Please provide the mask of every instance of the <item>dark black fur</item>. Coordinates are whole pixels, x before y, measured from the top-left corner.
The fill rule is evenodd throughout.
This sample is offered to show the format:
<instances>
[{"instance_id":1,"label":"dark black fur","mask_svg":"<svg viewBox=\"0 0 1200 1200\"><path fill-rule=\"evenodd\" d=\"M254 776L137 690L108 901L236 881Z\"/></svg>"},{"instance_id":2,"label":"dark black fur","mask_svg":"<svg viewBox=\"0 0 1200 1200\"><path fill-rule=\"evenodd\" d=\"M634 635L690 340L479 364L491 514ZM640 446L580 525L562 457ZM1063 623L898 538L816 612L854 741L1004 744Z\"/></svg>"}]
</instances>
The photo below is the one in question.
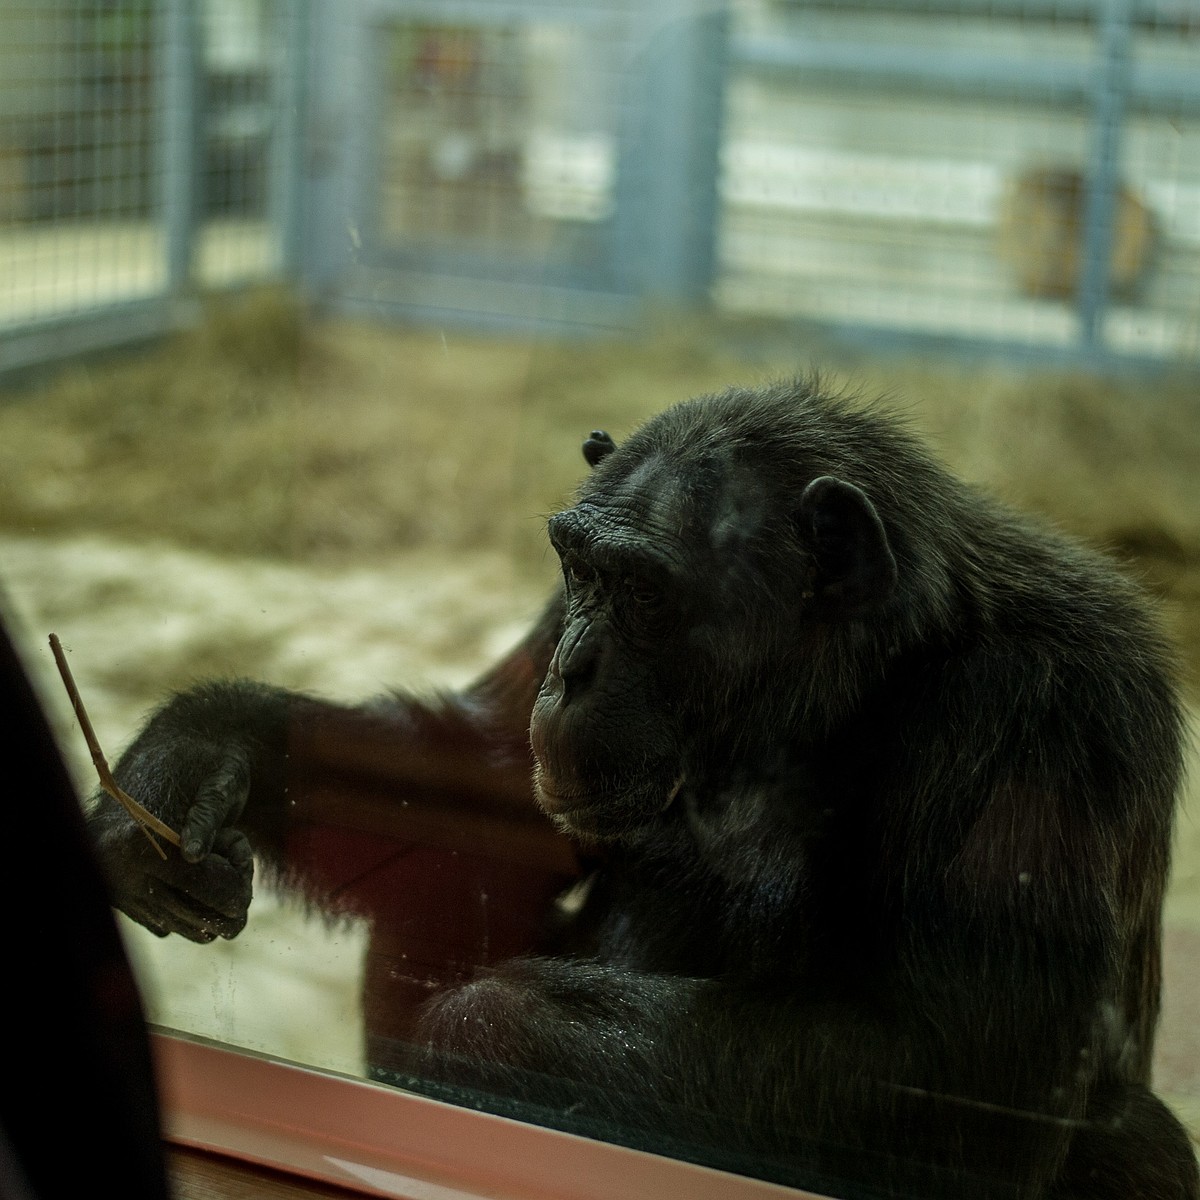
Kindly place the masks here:
<instances>
[{"instance_id":1,"label":"dark black fur","mask_svg":"<svg viewBox=\"0 0 1200 1200\"><path fill-rule=\"evenodd\" d=\"M466 693L435 708L408 698L349 712L249 682L209 686L171 699L134 743L117 770L123 787L184 828L185 861L157 861L123 815L106 806L92 822L124 911L151 928L204 940L240 930L249 900L249 846L315 893L321 870L294 849L286 817L318 775L370 794L370 811L392 812L418 794L465 830L480 820L524 831L529 880L560 880L569 868L527 799L529 714L535 798L579 856L583 901L557 913L513 958L444 988L372 1044L376 1057L426 1081L520 1097L549 1121L617 1120L682 1153L854 1195L1200 1197L1195 1160L1184 1131L1148 1088L1160 975L1160 918L1181 756L1181 723L1166 652L1140 594L1099 556L997 505L955 480L889 418L799 384L702 398L666 411L620 446L596 432L585 445L592 471L573 506L549 522L565 583L523 645ZM401 919L377 898L365 904L384 924ZM439 764L454 775L437 801ZM368 1022L386 1019L368 996Z\"/></svg>"}]
</instances>

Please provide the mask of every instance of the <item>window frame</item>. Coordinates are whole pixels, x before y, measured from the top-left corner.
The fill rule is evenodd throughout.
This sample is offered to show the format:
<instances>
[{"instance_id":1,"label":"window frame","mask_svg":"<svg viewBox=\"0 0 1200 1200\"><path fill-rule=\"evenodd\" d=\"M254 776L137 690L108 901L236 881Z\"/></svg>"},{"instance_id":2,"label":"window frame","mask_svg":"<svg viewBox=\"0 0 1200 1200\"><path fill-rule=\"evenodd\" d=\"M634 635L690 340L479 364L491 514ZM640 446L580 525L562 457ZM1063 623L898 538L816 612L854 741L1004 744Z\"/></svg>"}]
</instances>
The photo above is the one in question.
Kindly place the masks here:
<instances>
[{"instance_id":1,"label":"window frame","mask_svg":"<svg viewBox=\"0 0 1200 1200\"><path fill-rule=\"evenodd\" d=\"M216 1153L372 1195L417 1200L471 1200L500 1197L511 1200L597 1200L617 1195L626 1200L661 1200L665 1196L686 1196L693 1200L822 1200L816 1194L457 1106L373 1082L272 1058L154 1025L149 1031L158 1083L163 1135L169 1142Z\"/></svg>"}]
</instances>

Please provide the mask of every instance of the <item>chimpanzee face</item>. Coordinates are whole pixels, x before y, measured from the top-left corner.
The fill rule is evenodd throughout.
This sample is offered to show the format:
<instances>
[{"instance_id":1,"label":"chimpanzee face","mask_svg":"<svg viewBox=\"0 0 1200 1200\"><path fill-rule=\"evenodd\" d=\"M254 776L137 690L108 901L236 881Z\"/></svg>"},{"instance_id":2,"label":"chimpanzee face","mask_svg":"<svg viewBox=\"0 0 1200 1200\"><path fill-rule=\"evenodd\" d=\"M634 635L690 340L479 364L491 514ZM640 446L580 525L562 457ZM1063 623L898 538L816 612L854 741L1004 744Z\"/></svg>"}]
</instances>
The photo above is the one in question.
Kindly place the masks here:
<instances>
[{"instance_id":1,"label":"chimpanzee face","mask_svg":"<svg viewBox=\"0 0 1200 1200\"><path fill-rule=\"evenodd\" d=\"M565 610L562 633L531 716L536 794L542 807L568 832L597 841L620 837L654 820L700 772L714 745L728 764L727 729L745 730L755 696L778 669L779 647L802 644L806 622L838 619L862 604L863 595L885 595L895 584L895 567L882 527L865 494L831 477L780 482L757 458L754 471L726 448L657 439L653 421L620 449L598 432L584 446L595 468L576 504L551 518L548 533L562 564ZM753 753L752 741L741 736L743 753Z\"/></svg>"}]
</instances>

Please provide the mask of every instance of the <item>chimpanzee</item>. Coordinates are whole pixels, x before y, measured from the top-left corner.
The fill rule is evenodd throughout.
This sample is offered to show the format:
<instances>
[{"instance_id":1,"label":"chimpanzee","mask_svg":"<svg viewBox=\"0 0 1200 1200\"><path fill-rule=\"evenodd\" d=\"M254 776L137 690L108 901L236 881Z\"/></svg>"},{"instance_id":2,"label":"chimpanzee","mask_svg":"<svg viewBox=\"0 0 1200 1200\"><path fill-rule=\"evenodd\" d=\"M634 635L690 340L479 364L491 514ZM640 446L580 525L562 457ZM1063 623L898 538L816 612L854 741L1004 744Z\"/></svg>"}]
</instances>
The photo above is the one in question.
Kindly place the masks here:
<instances>
[{"instance_id":1,"label":"chimpanzee","mask_svg":"<svg viewBox=\"0 0 1200 1200\"><path fill-rule=\"evenodd\" d=\"M89 819L120 908L150 929L203 941L236 935L246 922L253 854L320 903L366 910L376 922L365 1011L379 1077L503 1107L539 1119L846 1196L1200 1197L1195 1156L1184 1130L1148 1087L1160 988L1160 919L1181 758L1181 720L1169 655L1139 592L1099 555L1004 508L951 476L893 416L803 380L698 397L654 417L620 445L597 431L584 444L591 470L572 505L548 521L563 584L523 643L465 692L429 702L398 694L352 709L245 680L206 684L168 699L125 753L115 773L122 787L182 831L182 852L160 859L121 809L98 805Z\"/></svg>"}]
</instances>

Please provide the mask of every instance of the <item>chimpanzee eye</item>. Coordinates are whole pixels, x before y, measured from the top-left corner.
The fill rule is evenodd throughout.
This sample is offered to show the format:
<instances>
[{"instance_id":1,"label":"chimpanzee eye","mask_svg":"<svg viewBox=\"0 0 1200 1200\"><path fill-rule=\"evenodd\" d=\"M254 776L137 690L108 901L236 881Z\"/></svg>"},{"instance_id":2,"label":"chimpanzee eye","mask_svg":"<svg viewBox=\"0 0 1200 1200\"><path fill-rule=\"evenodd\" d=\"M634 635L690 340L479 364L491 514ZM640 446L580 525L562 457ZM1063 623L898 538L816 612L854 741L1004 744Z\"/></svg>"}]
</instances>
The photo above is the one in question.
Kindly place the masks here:
<instances>
[{"instance_id":1,"label":"chimpanzee eye","mask_svg":"<svg viewBox=\"0 0 1200 1200\"><path fill-rule=\"evenodd\" d=\"M591 583L596 577L596 572L588 565L576 559L572 559L567 563L566 568L569 578L573 583L583 585Z\"/></svg>"},{"instance_id":2,"label":"chimpanzee eye","mask_svg":"<svg viewBox=\"0 0 1200 1200\"><path fill-rule=\"evenodd\" d=\"M625 583L630 597L637 606L645 610L652 611L660 607L663 597L659 590L628 578Z\"/></svg>"}]
</instances>

